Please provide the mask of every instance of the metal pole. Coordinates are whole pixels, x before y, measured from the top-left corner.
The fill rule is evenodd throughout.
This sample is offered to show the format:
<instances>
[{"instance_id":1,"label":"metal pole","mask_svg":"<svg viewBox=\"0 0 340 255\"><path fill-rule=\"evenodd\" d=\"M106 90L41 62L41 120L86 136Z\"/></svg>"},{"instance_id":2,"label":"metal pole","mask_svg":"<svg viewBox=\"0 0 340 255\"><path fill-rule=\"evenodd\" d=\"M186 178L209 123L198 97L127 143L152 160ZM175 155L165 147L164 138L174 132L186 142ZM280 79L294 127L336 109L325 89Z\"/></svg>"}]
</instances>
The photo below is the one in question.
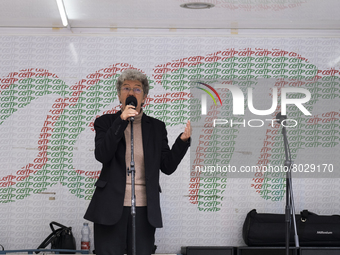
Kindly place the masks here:
<instances>
[{"instance_id":1,"label":"metal pole","mask_svg":"<svg viewBox=\"0 0 340 255\"><path fill-rule=\"evenodd\" d=\"M132 255L136 255L136 206L135 187L135 171L134 152L134 147L133 128L133 124L134 118L130 118L131 130L131 156L130 169L128 170L128 174L131 173L131 206L132 226Z\"/></svg>"}]
</instances>

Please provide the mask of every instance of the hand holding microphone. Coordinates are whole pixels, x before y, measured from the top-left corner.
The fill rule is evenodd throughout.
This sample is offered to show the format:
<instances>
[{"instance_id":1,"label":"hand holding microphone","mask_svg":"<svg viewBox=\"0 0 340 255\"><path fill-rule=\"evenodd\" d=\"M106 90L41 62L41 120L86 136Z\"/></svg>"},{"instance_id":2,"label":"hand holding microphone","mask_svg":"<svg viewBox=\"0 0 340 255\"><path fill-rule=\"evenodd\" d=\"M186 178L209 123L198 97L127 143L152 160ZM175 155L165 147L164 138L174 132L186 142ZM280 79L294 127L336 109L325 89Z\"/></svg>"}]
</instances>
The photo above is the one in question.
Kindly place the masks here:
<instances>
[{"instance_id":1,"label":"hand holding microphone","mask_svg":"<svg viewBox=\"0 0 340 255\"><path fill-rule=\"evenodd\" d=\"M137 105L137 98L132 95L126 98L125 106L122 113L120 117L124 120L125 120L129 119L133 121L135 116L139 114L135 109L135 108Z\"/></svg>"}]
</instances>

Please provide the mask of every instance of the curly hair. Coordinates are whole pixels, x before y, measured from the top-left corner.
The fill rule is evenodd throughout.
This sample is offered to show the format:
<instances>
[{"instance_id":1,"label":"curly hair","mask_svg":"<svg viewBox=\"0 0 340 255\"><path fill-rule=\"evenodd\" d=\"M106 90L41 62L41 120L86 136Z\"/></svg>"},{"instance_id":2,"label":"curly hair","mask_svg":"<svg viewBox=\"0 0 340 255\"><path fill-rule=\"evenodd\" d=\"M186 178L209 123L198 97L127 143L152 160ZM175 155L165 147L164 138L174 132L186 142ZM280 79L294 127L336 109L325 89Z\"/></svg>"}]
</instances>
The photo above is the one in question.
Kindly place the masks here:
<instances>
[{"instance_id":1,"label":"curly hair","mask_svg":"<svg viewBox=\"0 0 340 255\"><path fill-rule=\"evenodd\" d=\"M125 69L118 78L116 83L115 86L119 96L122 84L127 80L137 80L141 82L144 95L147 95L149 91L149 83L147 78L146 75L139 71L135 69Z\"/></svg>"}]
</instances>

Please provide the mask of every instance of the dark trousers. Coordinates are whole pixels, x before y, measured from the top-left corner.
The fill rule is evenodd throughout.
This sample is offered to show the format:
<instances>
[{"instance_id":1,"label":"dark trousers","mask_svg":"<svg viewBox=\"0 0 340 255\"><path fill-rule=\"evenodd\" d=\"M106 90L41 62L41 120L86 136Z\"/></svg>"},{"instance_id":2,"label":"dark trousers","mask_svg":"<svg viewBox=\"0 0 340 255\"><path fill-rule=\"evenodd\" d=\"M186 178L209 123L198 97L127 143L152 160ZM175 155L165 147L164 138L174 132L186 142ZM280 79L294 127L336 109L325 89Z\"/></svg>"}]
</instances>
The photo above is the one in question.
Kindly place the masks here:
<instances>
[{"instance_id":1,"label":"dark trousers","mask_svg":"<svg viewBox=\"0 0 340 255\"><path fill-rule=\"evenodd\" d=\"M110 226L98 224L94 223L94 239L95 249L96 255L122 255L127 252L128 255L132 255L132 224L131 207L124 207L122 216L118 223L114 225ZM136 255L148 255L152 254L155 240L154 236L155 232L155 228L148 223L147 214L147 207L136 207Z\"/></svg>"}]
</instances>

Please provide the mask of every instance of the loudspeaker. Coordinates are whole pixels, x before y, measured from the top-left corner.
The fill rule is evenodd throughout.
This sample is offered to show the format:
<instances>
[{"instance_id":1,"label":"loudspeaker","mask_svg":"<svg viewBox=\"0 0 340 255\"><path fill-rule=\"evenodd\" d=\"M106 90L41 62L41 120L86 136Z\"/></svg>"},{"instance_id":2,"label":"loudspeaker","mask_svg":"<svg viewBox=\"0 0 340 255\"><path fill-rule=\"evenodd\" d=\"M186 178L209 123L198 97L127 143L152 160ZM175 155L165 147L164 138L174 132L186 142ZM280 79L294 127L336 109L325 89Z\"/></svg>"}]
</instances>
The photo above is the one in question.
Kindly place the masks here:
<instances>
[{"instance_id":1,"label":"loudspeaker","mask_svg":"<svg viewBox=\"0 0 340 255\"><path fill-rule=\"evenodd\" d=\"M340 248L338 247L300 247L300 255L339 255L340 253Z\"/></svg>"},{"instance_id":2,"label":"loudspeaker","mask_svg":"<svg viewBox=\"0 0 340 255\"><path fill-rule=\"evenodd\" d=\"M285 247L238 247L237 250L237 255L285 255L286 253ZM290 248L289 251L289 255L297 255L297 248Z\"/></svg>"},{"instance_id":3,"label":"loudspeaker","mask_svg":"<svg viewBox=\"0 0 340 255\"><path fill-rule=\"evenodd\" d=\"M234 247L218 246L190 246L186 247L182 247L181 252L182 254L191 255L234 255Z\"/></svg>"}]
</instances>

